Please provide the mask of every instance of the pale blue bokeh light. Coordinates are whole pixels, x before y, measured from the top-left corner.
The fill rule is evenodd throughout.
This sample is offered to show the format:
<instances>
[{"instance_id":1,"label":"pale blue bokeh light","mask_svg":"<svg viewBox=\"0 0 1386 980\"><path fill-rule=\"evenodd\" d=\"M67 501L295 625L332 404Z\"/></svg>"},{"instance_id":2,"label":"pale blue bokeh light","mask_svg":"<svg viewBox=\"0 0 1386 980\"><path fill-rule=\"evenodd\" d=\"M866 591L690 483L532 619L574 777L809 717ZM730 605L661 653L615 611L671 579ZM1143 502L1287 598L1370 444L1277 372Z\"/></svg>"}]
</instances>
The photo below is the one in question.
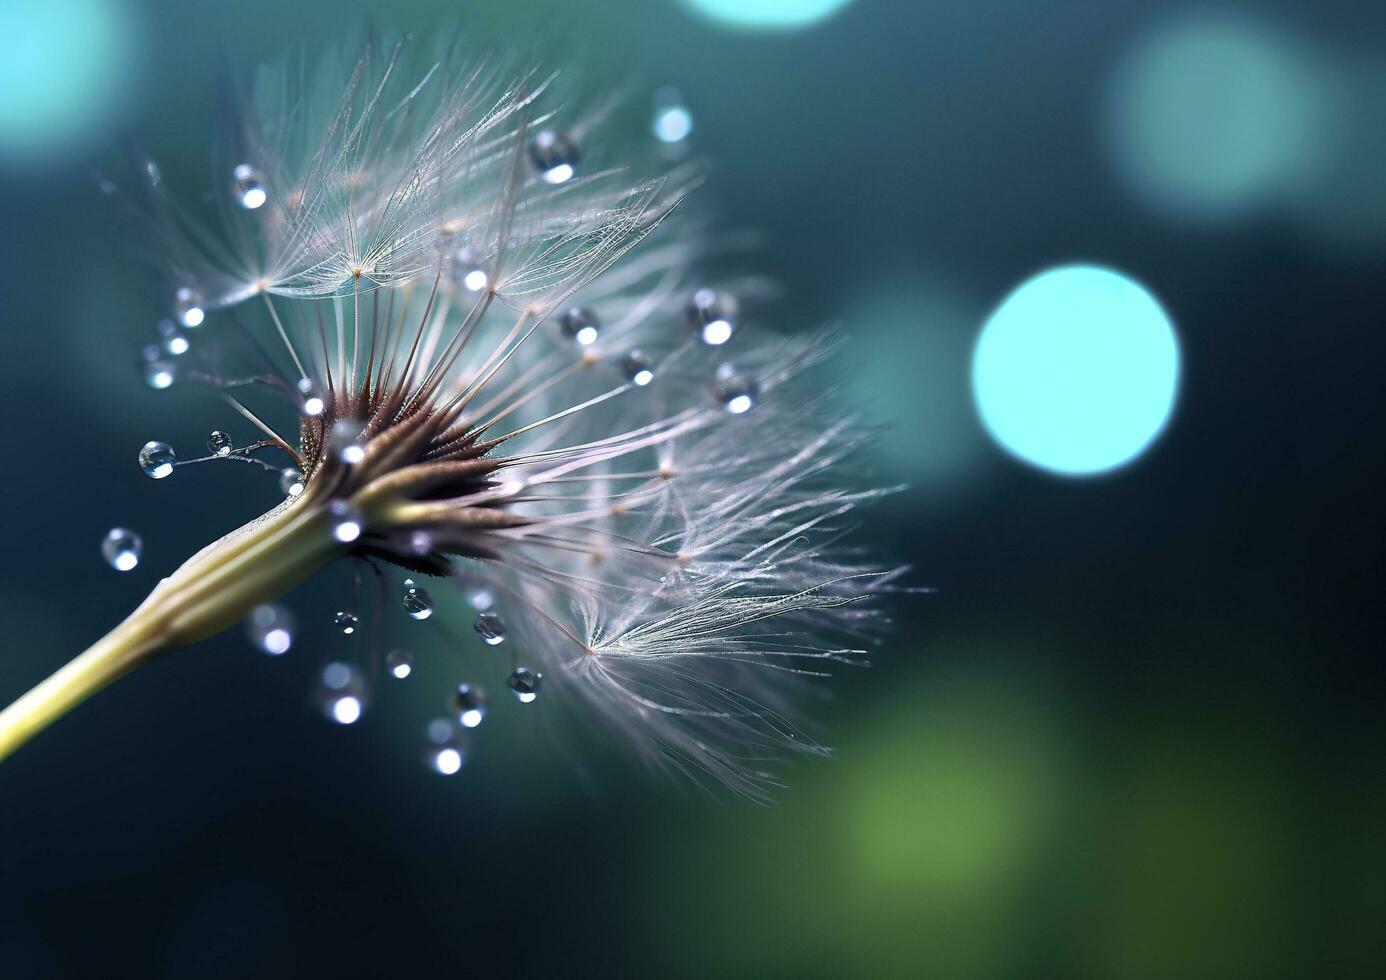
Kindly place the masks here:
<instances>
[{"instance_id":1,"label":"pale blue bokeh light","mask_svg":"<svg viewBox=\"0 0 1386 980\"><path fill-rule=\"evenodd\" d=\"M1137 457L1165 427L1175 400L1180 364L1178 344L1168 315L1146 289L1124 275L1101 267L1076 265L1048 270L1022 283L994 311L983 328L972 356L972 391L985 428L1002 447L1031 464L1065 475L1093 474L1115 468Z\"/></svg>"},{"instance_id":2,"label":"pale blue bokeh light","mask_svg":"<svg viewBox=\"0 0 1386 980\"><path fill-rule=\"evenodd\" d=\"M20 158L51 155L79 143L93 132L105 129L127 76L130 60L130 30L122 11L113 0L8 0L0 6L3 23L0 39L0 154Z\"/></svg>"},{"instance_id":3,"label":"pale blue bokeh light","mask_svg":"<svg viewBox=\"0 0 1386 980\"><path fill-rule=\"evenodd\" d=\"M680 0L685 6L710 19L728 26L751 29L788 29L808 26L829 18L852 0Z\"/></svg>"}]
</instances>

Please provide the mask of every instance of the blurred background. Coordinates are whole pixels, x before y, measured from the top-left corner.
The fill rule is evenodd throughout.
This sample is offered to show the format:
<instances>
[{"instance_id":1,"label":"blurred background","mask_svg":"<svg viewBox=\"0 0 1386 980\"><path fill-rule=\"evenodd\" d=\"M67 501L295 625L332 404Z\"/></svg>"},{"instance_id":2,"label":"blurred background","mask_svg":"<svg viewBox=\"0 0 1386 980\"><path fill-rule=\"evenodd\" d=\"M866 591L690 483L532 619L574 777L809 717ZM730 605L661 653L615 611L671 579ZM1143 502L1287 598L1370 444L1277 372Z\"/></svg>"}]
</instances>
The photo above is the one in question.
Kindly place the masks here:
<instances>
[{"instance_id":1,"label":"blurred background","mask_svg":"<svg viewBox=\"0 0 1386 980\"><path fill-rule=\"evenodd\" d=\"M845 670L816 711L836 760L798 764L769 808L648 778L616 744L500 704L462 774L445 780L419 763L417 730L456 664L419 665L420 685L383 691L362 725L328 726L303 695L315 666L344 647L327 622L344 574L303 589L301 656L264 658L236 631L141 671L78 710L0 768L0 973L6 976L417 976L427 969L544 975L1111 977L1381 976L1386 970L1386 728L1383 723L1382 308L1386 285L1386 8L1369 1L1179 3L1094 0L607 0L575 7L557 0L235 0L0 0L0 271L5 530L0 701L8 702L105 631L190 551L278 499L254 473L207 465L152 485L132 463L146 438L196 445L229 414L206 392L146 388L136 355L162 311L92 180L133 134L187 192L205 189L219 65L274 59L288 42L335 42L369 19L383 32L463 30L478 49L531 53L596 91L629 82L638 138L710 161L697 206L765 237L755 262L786 285L784 327L842 323L852 396L889 427L871 463L877 478L911 485L872 510L861 535L914 565L913 581L938 591L898 601L898 627L869 670ZM101 535L119 523L145 536L141 567L119 576L100 560Z\"/></svg>"}]
</instances>

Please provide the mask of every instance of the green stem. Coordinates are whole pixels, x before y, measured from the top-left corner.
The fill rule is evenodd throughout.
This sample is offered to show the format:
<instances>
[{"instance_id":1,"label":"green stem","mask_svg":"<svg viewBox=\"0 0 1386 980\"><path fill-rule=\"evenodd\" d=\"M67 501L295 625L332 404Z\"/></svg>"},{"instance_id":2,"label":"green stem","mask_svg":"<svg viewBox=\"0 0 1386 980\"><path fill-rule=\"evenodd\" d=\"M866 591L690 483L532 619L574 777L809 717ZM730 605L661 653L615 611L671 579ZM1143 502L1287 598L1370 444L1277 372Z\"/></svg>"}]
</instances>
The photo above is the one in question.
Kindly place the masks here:
<instances>
[{"instance_id":1,"label":"green stem","mask_svg":"<svg viewBox=\"0 0 1386 980\"><path fill-rule=\"evenodd\" d=\"M158 586L128 618L90 648L0 712L0 761L68 711L132 670L164 652L212 636L244 618L254 606L280 596L345 550L331 535L325 511L303 499L291 501L203 549Z\"/></svg>"}]
</instances>

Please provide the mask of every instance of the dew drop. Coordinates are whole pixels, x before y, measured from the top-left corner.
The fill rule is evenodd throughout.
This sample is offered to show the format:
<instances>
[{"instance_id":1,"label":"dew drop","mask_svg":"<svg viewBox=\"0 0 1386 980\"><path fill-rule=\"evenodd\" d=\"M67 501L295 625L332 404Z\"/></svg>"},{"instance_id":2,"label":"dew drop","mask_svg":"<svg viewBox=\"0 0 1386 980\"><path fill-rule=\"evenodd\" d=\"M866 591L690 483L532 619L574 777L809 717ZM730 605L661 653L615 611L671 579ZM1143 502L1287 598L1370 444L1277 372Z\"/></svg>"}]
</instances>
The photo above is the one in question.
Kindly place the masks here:
<instances>
[{"instance_id":1,"label":"dew drop","mask_svg":"<svg viewBox=\"0 0 1386 980\"><path fill-rule=\"evenodd\" d=\"M304 491L304 478L301 471L293 467L286 467L279 472L279 487L286 497L299 497Z\"/></svg>"},{"instance_id":2,"label":"dew drop","mask_svg":"<svg viewBox=\"0 0 1386 980\"><path fill-rule=\"evenodd\" d=\"M142 552L142 541L136 533L124 528L112 528L104 537L101 546L102 556L111 567L121 572L133 570L139 563Z\"/></svg>"},{"instance_id":3,"label":"dew drop","mask_svg":"<svg viewBox=\"0 0 1386 980\"><path fill-rule=\"evenodd\" d=\"M484 611L479 613L474 622L474 629L486 645L497 646L505 640L506 634L504 623L498 615L493 612Z\"/></svg>"},{"instance_id":4,"label":"dew drop","mask_svg":"<svg viewBox=\"0 0 1386 980\"><path fill-rule=\"evenodd\" d=\"M718 346L727 342L735 330L738 307L735 298L727 293L703 287L695 292L686 309L686 315L690 326L703 342L711 346Z\"/></svg>"},{"instance_id":5,"label":"dew drop","mask_svg":"<svg viewBox=\"0 0 1386 980\"><path fill-rule=\"evenodd\" d=\"M327 509L331 523L332 535L338 542L349 543L356 541L361 535L363 528L363 521L359 510L346 501L340 500L333 500L329 504Z\"/></svg>"},{"instance_id":6,"label":"dew drop","mask_svg":"<svg viewBox=\"0 0 1386 980\"><path fill-rule=\"evenodd\" d=\"M411 675L413 668L413 655L404 650L396 649L390 651L385 658L385 666L392 677L402 680Z\"/></svg>"},{"instance_id":7,"label":"dew drop","mask_svg":"<svg viewBox=\"0 0 1386 980\"><path fill-rule=\"evenodd\" d=\"M729 413L739 415L749 412L756 404L759 394L759 385L753 378L740 372L731 364L723 364L717 369L714 389L717 397Z\"/></svg>"},{"instance_id":8,"label":"dew drop","mask_svg":"<svg viewBox=\"0 0 1386 980\"><path fill-rule=\"evenodd\" d=\"M425 765L443 775L452 775L461 770L465 761L465 745L461 736L452 722L448 719L440 718L430 722L426 729L424 756Z\"/></svg>"},{"instance_id":9,"label":"dew drop","mask_svg":"<svg viewBox=\"0 0 1386 980\"><path fill-rule=\"evenodd\" d=\"M295 618L289 610L278 604L268 603L256 606L251 612L246 621L247 634L253 644L269 656L279 656L289 651L292 645L296 626Z\"/></svg>"},{"instance_id":10,"label":"dew drop","mask_svg":"<svg viewBox=\"0 0 1386 980\"><path fill-rule=\"evenodd\" d=\"M333 425L329 435L329 449L341 462L351 465L361 462L365 455L365 450L360 440L363 430L362 422L342 418Z\"/></svg>"},{"instance_id":11,"label":"dew drop","mask_svg":"<svg viewBox=\"0 0 1386 980\"><path fill-rule=\"evenodd\" d=\"M531 160L543 181L555 185L564 183L574 176L580 156L576 143L565 134L556 130L547 129L539 131L530 143L529 150Z\"/></svg>"},{"instance_id":12,"label":"dew drop","mask_svg":"<svg viewBox=\"0 0 1386 980\"><path fill-rule=\"evenodd\" d=\"M653 134L661 143L672 144L681 143L689 137L693 128L693 117L676 90L665 88L655 94L655 110L651 128Z\"/></svg>"},{"instance_id":13,"label":"dew drop","mask_svg":"<svg viewBox=\"0 0 1386 980\"><path fill-rule=\"evenodd\" d=\"M263 176L257 169L248 164L242 163L234 167L233 176L236 198L241 205L248 210L258 209L267 201L267 193Z\"/></svg>"},{"instance_id":14,"label":"dew drop","mask_svg":"<svg viewBox=\"0 0 1386 980\"><path fill-rule=\"evenodd\" d=\"M329 720L342 725L349 725L358 721L364 712L366 699L366 686L358 670L350 664L334 661L324 667L319 681L318 696L322 709Z\"/></svg>"},{"instance_id":15,"label":"dew drop","mask_svg":"<svg viewBox=\"0 0 1386 980\"><path fill-rule=\"evenodd\" d=\"M296 386L300 396L300 408L304 415L315 417L321 415L325 409L325 401L317 384L310 378L304 377L299 380Z\"/></svg>"},{"instance_id":16,"label":"dew drop","mask_svg":"<svg viewBox=\"0 0 1386 980\"><path fill-rule=\"evenodd\" d=\"M434 609L432 596L426 589L410 580L406 580L404 584L404 592L402 598L403 606L410 617L419 621L427 620L433 613Z\"/></svg>"},{"instance_id":17,"label":"dew drop","mask_svg":"<svg viewBox=\"0 0 1386 980\"><path fill-rule=\"evenodd\" d=\"M651 383L654 378L653 363L640 351L636 349L630 351L623 359L621 365L622 371L627 380L638 386L645 386Z\"/></svg>"},{"instance_id":18,"label":"dew drop","mask_svg":"<svg viewBox=\"0 0 1386 980\"><path fill-rule=\"evenodd\" d=\"M162 479L168 477L173 472L176 456L170 445L160 441L147 441L138 453L138 460L141 470L152 479Z\"/></svg>"},{"instance_id":19,"label":"dew drop","mask_svg":"<svg viewBox=\"0 0 1386 980\"><path fill-rule=\"evenodd\" d=\"M517 667L506 682L509 687L521 703L532 703L537 697L542 675L523 667Z\"/></svg>"},{"instance_id":20,"label":"dew drop","mask_svg":"<svg viewBox=\"0 0 1386 980\"><path fill-rule=\"evenodd\" d=\"M359 618L355 613L348 610L341 610L334 615L333 622L335 627L345 635L352 635L355 633L359 623Z\"/></svg>"},{"instance_id":21,"label":"dew drop","mask_svg":"<svg viewBox=\"0 0 1386 980\"><path fill-rule=\"evenodd\" d=\"M166 354L176 357L186 353L190 348L190 343L186 334L181 331L172 319L164 319L159 321L158 328L163 350Z\"/></svg>"},{"instance_id":22,"label":"dew drop","mask_svg":"<svg viewBox=\"0 0 1386 980\"><path fill-rule=\"evenodd\" d=\"M214 455L223 457L230 455L234 447L233 440L229 434L220 430L214 430L208 435L207 445L208 451Z\"/></svg>"},{"instance_id":23,"label":"dew drop","mask_svg":"<svg viewBox=\"0 0 1386 980\"><path fill-rule=\"evenodd\" d=\"M178 322L189 328L197 328L204 322L206 313L201 295L194 289L185 286L178 289L175 295L175 312Z\"/></svg>"},{"instance_id":24,"label":"dew drop","mask_svg":"<svg viewBox=\"0 0 1386 980\"><path fill-rule=\"evenodd\" d=\"M464 728L471 729L476 728L484 719L487 713L487 699L483 690L466 683L461 683L449 702L459 722Z\"/></svg>"},{"instance_id":25,"label":"dew drop","mask_svg":"<svg viewBox=\"0 0 1386 980\"><path fill-rule=\"evenodd\" d=\"M600 328L600 321L591 309L580 306L573 306L563 313L560 319L560 326L564 335L582 346L590 346L598 339Z\"/></svg>"},{"instance_id":26,"label":"dew drop","mask_svg":"<svg viewBox=\"0 0 1386 980\"><path fill-rule=\"evenodd\" d=\"M462 246L454 251L450 258L451 276L466 289L472 292L478 292L488 286L489 276L481 256L471 246Z\"/></svg>"},{"instance_id":27,"label":"dew drop","mask_svg":"<svg viewBox=\"0 0 1386 980\"><path fill-rule=\"evenodd\" d=\"M144 369L144 380L148 387L155 390L163 390L169 388L175 380L175 372L172 364L161 359L156 359L146 363Z\"/></svg>"}]
</instances>

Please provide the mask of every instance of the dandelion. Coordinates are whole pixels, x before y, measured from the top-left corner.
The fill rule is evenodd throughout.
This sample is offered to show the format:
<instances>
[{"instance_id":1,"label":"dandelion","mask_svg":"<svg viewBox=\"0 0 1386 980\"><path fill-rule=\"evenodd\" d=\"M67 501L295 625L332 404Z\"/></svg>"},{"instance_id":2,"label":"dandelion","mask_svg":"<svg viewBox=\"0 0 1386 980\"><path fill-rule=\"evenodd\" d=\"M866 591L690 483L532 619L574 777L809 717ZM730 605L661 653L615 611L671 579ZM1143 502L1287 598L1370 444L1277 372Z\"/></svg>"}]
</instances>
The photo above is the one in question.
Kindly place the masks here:
<instances>
[{"instance_id":1,"label":"dandelion","mask_svg":"<svg viewBox=\"0 0 1386 980\"><path fill-rule=\"evenodd\" d=\"M786 719L795 686L833 661L856 661L883 621L874 601L896 579L849 543L851 513L885 491L851 486L849 458L867 433L835 412L824 384L809 380L833 346L823 335L777 336L755 322L774 313L772 295L757 278L704 278L719 242L673 211L692 184L685 171L633 180L630 167L605 159L598 135L605 114L548 105L553 79L486 66L456 74L453 54L410 73L398 45L384 52L371 45L345 74L262 71L220 150L225 182L210 226L176 205L153 162L140 164L139 208L166 258L170 346L156 351L160 386L191 381L212 388L261 437L247 446L213 429L204 459L249 462L271 471L285 499L268 513L207 546L161 582L125 623L0 714L0 759L90 694L153 657L245 622L253 643L274 657L294 650L295 616L279 603L290 587L343 559L384 578L394 566L409 575L398 594L408 616L425 621L436 609L430 590L453 583L475 607L477 637L511 660L508 688L521 705L560 699L610 726L647 758L759 797L775 780L773 762L787 751L826 751ZM427 727L425 761L441 773L457 772L466 755L461 729L477 728L488 710L480 687L453 686L452 715ZM370 708L365 672L347 657L323 668L317 698L330 721L354 725ZM151 439L137 454L146 475L163 480L185 464L169 444ZM386 667L396 679L414 671L414 656L394 650ZM354 604L335 616L342 634L358 632Z\"/></svg>"}]
</instances>

